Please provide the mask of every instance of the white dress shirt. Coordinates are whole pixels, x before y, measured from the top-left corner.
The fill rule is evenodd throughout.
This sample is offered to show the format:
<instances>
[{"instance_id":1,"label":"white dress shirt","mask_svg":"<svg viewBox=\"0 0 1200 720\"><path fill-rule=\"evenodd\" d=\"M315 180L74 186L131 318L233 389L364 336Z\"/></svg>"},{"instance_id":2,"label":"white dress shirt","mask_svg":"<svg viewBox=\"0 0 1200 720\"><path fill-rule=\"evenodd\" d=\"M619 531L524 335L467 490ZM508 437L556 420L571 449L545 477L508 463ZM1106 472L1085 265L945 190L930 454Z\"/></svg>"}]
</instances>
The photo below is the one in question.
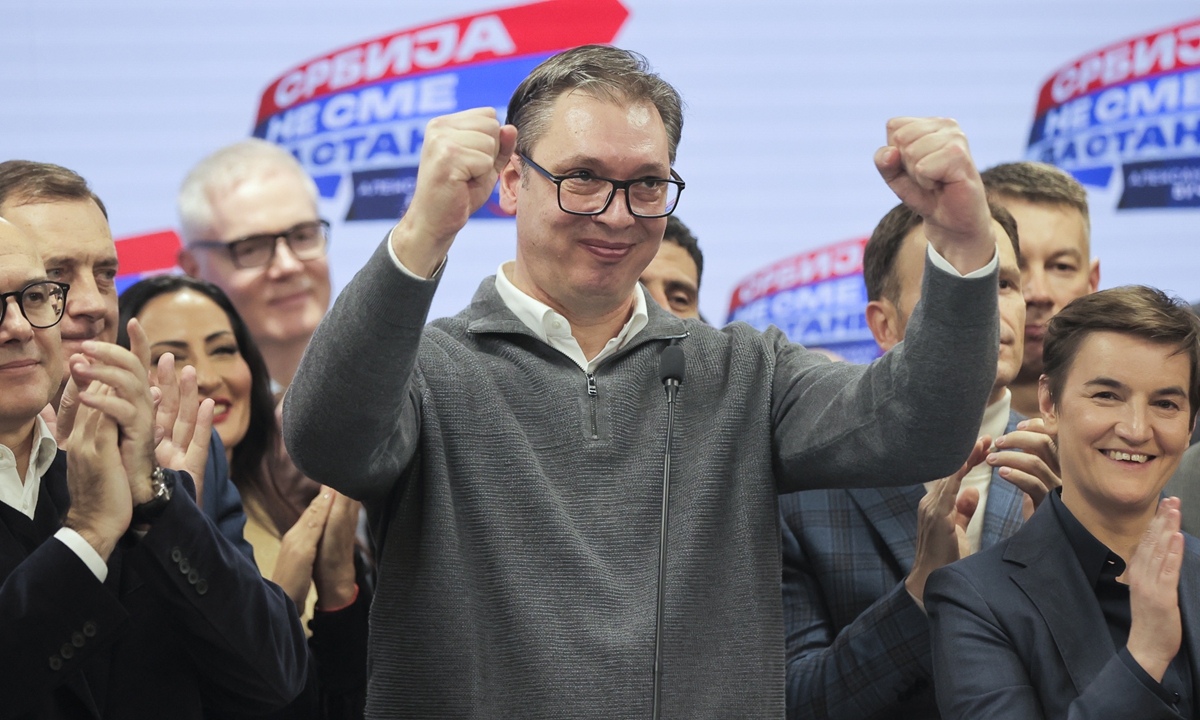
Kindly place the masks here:
<instances>
[{"instance_id":1,"label":"white dress shirt","mask_svg":"<svg viewBox=\"0 0 1200 720\"><path fill-rule=\"evenodd\" d=\"M34 434L29 463L23 481L17 472L15 456L10 448L0 445L0 501L21 512L32 520L35 515L42 477L49 469L57 454L57 445L44 420L39 415L35 420ZM55 532L54 537L71 549L89 568L101 583L107 578L107 566L96 550L74 530L64 527Z\"/></svg>"},{"instance_id":2,"label":"white dress shirt","mask_svg":"<svg viewBox=\"0 0 1200 720\"><path fill-rule=\"evenodd\" d=\"M35 420L29 463L23 480L18 474L15 453L9 448L0 444L0 501L21 512L32 520L35 514L41 479L54 461L57 451L57 445L44 420L39 415Z\"/></svg>"}]
</instances>

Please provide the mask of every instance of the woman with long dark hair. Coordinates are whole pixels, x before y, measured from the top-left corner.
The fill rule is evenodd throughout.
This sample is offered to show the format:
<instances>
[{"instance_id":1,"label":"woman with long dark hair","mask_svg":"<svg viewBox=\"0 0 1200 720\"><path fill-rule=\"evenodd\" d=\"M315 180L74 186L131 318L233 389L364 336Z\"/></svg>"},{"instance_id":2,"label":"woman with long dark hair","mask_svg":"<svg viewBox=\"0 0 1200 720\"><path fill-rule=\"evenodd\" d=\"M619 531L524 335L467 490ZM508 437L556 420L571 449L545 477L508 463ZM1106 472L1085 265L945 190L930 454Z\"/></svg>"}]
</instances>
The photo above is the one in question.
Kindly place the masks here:
<instances>
[{"instance_id":1,"label":"woman with long dark hair","mask_svg":"<svg viewBox=\"0 0 1200 720\"><path fill-rule=\"evenodd\" d=\"M295 476L278 470L288 463L283 447L266 365L245 324L223 291L211 283L185 276L163 275L144 280L128 288L120 297L121 328L136 316L148 335L155 372L162 354L172 353L176 370L188 365L195 366L200 397L214 399L214 428L224 444L232 480L242 496L247 518L245 537L252 544L260 573L280 585L294 601L307 629L311 631L318 673L311 673L305 693L278 718L335 718L361 716L365 684L366 611L369 601L363 578L366 564L355 560L355 534L360 507L357 502L312 482L305 507L295 501L296 487L281 488L276 478ZM123 330L117 341L128 348L128 338Z\"/></svg>"}]
</instances>

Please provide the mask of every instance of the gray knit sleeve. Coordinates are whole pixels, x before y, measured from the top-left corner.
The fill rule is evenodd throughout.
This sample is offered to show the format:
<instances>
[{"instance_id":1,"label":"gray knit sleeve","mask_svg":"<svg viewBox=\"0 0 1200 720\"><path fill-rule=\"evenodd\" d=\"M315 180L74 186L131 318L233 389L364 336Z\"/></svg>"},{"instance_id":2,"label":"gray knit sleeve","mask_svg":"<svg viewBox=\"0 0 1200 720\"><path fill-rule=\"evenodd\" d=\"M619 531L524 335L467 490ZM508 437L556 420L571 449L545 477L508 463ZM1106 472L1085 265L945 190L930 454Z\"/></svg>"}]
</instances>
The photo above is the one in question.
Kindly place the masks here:
<instances>
[{"instance_id":1,"label":"gray knit sleeve","mask_svg":"<svg viewBox=\"0 0 1200 720\"><path fill-rule=\"evenodd\" d=\"M359 500L374 500L386 496L416 452L420 425L419 381L414 371L422 332L437 282L416 280L402 272L389 257L386 239L346 287L315 332L285 398L283 435L292 460L306 475Z\"/></svg>"},{"instance_id":2,"label":"gray knit sleeve","mask_svg":"<svg viewBox=\"0 0 1200 720\"><path fill-rule=\"evenodd\" d=\"M977 279L955 278L926 261L921 298L908 323L905 340L869 366L828 362L775 334L776 361L772 397L774 458L780 493L818 488L895 486L919 483L947 476L962 466L974 443L996 372L999 330L997 299L997 271Z\"/></svg>"}]
</instances>

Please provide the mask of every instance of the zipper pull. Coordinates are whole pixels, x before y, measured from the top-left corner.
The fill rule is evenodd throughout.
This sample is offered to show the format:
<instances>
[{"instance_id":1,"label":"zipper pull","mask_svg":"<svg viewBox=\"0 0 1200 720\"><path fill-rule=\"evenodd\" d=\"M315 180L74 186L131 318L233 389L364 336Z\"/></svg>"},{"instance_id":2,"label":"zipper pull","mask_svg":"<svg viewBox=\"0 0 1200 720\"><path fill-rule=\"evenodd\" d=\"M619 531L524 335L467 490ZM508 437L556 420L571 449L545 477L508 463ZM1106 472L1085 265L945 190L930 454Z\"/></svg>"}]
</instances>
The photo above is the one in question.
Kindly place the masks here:
<instances>
[{"instance_id":1,"label":"zipper pull","mask_svg":"<svg viewBox=\"0 0 1200 720\"><path fill-rule=\"evenodd\" d=\"M587 390L589 395L594 397L597 396L597 388L595 378L592 373L586 373L587 382L588 388Z\"/></svg>"}]
</instances>

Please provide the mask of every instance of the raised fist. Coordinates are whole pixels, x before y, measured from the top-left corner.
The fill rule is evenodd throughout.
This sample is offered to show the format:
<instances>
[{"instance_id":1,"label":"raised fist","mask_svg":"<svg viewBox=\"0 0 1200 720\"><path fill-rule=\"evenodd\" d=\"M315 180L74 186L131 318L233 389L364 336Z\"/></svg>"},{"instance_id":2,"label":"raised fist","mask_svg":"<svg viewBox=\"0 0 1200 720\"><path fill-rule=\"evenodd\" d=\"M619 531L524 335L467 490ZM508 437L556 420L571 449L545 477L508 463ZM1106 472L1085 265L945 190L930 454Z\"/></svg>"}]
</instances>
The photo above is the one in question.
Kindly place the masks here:
<instances>
[{"instance_id":1,"label":"raised fist","mask_svg":"<svg viewBox=\"0 0 1200 720\"><path fill-rule=\"evenodd\" d=\"M899 199L923 217L926 236L936 251L963 274L979 269L990 261L994 253L993 226L982 181L971 157L966 137L956 121L943 118L920 118L900 117L887 122L887 146L876 151L875 162L880 173Z\"/></svg>"},{"instance_id":2,"label":"raised fist","mask_svg":"<svg viewBox=\"0 0 1200 720\"><path fill-rule=\"evenodd\" d=\"M483 205L491 194L502 168L508 163L516 143L516 128L509 125L501 126L492 107L472 109L432 119L426 129L414 195L407 211L392 235L393 248L401 262L412 272L428 277L436 271L454 239L474 211Z\"/></svg>"}]
</instances>

